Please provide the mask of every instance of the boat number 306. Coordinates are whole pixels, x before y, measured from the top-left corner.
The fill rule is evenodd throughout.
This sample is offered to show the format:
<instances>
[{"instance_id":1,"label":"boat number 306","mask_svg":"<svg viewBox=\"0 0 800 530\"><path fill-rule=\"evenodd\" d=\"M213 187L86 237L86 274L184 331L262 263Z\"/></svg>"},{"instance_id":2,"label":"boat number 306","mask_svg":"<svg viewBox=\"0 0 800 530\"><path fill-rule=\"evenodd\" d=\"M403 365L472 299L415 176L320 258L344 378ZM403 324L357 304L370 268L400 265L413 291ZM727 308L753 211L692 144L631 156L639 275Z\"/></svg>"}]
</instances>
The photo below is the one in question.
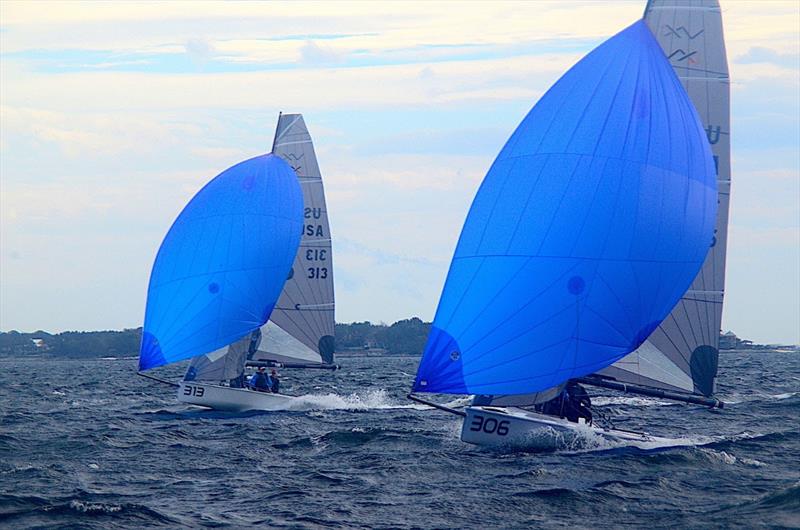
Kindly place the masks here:
<instances>
[{"instance_id":1,"label":"boat number 306","mask_svg":"<svg viewBox=\"0 0 800 530\"><path fill-rule=\"evenodd\" d=\"M204 388L199 386L184 385L183 394L189 396L202 397L204 394Z\"/></svg>"},{"instance_id":2,"label":"boat number 306","mask_svg":"<svg viewBox=\"0 0 800 530\"><path fill-rule=\"evenodd\" d=\"M501 420L499 421L493 418L485 418L480 415L475 415L470 426L470 430L478 432L482 431L489 434L496 434L500 436L506 436L509 431L509 420Z\"/></svg>"}]
</instances>

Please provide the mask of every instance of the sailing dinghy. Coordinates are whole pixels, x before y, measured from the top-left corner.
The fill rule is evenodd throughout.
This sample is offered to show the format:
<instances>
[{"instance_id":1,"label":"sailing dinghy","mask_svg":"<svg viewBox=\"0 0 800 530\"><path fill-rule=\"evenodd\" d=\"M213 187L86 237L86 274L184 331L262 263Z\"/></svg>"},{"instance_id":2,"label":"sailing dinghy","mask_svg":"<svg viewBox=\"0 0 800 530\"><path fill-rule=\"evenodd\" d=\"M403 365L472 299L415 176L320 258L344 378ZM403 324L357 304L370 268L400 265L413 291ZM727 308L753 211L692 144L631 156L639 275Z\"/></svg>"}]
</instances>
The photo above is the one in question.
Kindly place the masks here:
<instances>
[{"instance_id":1,"label":"sailing dinghy","mask_svg":"<svg viewBox=\"0 0 800 530\"><path fill-rule=\"evenodd\" d=\"M461 440L476 444L553 448L589 434L623 444L667 441L649 435L573 422L524 407L549 401L572 380L712 406L722 404L710 397L716 368L716 341L721 294L696 291L720 290L727 214L727 71L724 60L712 55L723 51L720 14L716 2L653 1L642 19L599 46L559 79L526 116L496 159L478 191L464 225L413 387L413 392L477 395L472 406L458 412L410 394L411 398L464 416ZM685 332L692 319L705 319L706 334L666 348L660 336ZM724 132L726 144L712 153L704 121ZM700 117L686 90L704 98ZM698 289L698 272L720 279ZM684 311L690 301L698 299L704 312ZM664 36L667 24L685 40ZM677 68L686 55L696 58L682 71ZM687 43L684 38L707 32L705 39ZM721 181L718 208L717 178Z\"/></svg>"},{"instance_id":2,"label":"sailing dinghy","mask_svg":"<svg viewBox=\"0 0 800 530\"><path fill-rule=\"evenodd\" d=\"M263 410L286 410L297 404L298 397L277 393L257 392L246 387L245 366L263 366L334 369L334 303L331 242L323 185L310 135L300 114L280 114L271 153L265 157L271 168L280 173L280 179L269 180L251 200L252 218L243 216L234 203L225 218L218 213L221 204L232 199L236 181L212 196L198 194L179 217L161 247L152 274L144 329L146 336L164 334L161 329L191 337L217 327L237 325L235 331L212 343L180 344L180 352L156 363L150 361L143 342L140 371L189 358L193 358L183 380L176 384L178 400L184 403L228 411ZM229 293L207 309L213 315L199 320L189 315L172 312L181 305L175 293L162 294L160 285L168 280L184 290L178 295L193 300L205 297L202 284L181 286L197 274L213 275L215 287L206 287L212 294ZM201 237L186 240L185 229L174 227L198 224L205 231ZM254 166L235 178L259 179L261 166ZM262 226L263 219L278 218L281 226ZM216 178L230 180L229 170Z\"/></svg>"}]
</instances>

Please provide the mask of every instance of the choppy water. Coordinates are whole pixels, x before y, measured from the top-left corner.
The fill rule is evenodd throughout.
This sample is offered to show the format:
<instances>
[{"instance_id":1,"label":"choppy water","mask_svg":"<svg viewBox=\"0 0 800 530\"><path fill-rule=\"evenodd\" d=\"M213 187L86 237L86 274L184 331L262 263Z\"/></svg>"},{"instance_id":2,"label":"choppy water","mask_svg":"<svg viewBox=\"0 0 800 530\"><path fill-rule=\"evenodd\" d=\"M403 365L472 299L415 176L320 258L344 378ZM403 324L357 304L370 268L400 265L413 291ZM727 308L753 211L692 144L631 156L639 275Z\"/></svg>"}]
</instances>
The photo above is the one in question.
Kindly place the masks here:
<instances>
[{"instance_id":1,"label":"choppy water","mask_svg":"<svg viewBox=\"0 0 800 530\"><path fill-rule=\"evenodd\" d=\"M281 413L231 414L191 410L177 404L170 389L135 376L135 360L46 361L42 360L0 361L0 527L103 528L264 525L279 528L320 527L369 528L522 528L545 527L618 528L622 526L673 527L800 527L800 354L762 353L723 353L718 395L731 404L722 411L608 394L595 400L624 428L641 428L676 439L683 446L646 451L608 446L599 451L566 451L542 454L481 449L459 442L459 418L412 405L403 397L411 382L418 359L409 357L343 358L341 372L284 371L282 383L290 394L308 394L307 410Z\"/></svg>"}]
</instances>

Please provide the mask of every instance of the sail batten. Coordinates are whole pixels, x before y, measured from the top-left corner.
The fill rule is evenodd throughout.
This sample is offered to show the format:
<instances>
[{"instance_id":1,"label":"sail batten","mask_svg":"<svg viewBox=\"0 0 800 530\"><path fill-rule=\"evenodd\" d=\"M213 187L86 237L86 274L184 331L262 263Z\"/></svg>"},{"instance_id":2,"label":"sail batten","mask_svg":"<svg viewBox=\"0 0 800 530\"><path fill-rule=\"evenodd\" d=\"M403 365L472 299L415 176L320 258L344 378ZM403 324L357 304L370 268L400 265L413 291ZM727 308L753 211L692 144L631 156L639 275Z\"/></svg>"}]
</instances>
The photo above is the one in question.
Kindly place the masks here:
<instances>
[{"instance_id":1,"label":"sail batten","mask_svg":"<svg viewBox=\"0 0 800 530\"><path fill-rule=\"evenodd\" d=\"M696 274L705 255L715 213L716 183L712 160L698 116L665 56L643 22L638 22L598 47L566 73L538 102L504 146L481 185L465 222L414 384L414 391L498 395L528 394L552 388L572 377L590 374L613 363L639 346L667 315Z\"/></svg>"}]
</instances>

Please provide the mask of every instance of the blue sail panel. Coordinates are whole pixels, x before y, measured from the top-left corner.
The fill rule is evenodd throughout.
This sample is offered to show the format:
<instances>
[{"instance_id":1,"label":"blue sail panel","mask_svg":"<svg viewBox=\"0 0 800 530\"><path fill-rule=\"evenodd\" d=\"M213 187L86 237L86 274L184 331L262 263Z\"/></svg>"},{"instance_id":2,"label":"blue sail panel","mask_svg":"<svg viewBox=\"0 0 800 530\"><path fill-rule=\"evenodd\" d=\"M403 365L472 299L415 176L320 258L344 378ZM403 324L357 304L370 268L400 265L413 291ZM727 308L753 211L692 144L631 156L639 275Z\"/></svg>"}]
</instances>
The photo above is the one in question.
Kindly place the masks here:
<instances>
[{"instance_id":1,"label":"blue sail panel","mask_svg":"<svg viewBox=\"0 0 800 530\"><path fill-rule=\"evenodd\" d=\"M298 248L302 229L303 198L296 175L289 165L279 157L269 154L242 162L221 173L196 194L180 214L168 232L158 252L150 278L139 363L139 370L145 370L210 352L234 342L266 322L278 298Z\"/></svg>"},{"instance_id":2,"label":"blue sail panel","mask_svg":"<svg viewBox=\"0 0 800 530\"><path fill-rule=\"evenodd\" d=\"M414 391L506 395L536 392L604 368L638 347L668 314L696 274L709 248L716 211L716 184L713 160L695 109L647 26L641 20L600 45L560 78L527 115L501 151L483 181L465 221L414 385Z\"/></svg>"}]
</instances>

